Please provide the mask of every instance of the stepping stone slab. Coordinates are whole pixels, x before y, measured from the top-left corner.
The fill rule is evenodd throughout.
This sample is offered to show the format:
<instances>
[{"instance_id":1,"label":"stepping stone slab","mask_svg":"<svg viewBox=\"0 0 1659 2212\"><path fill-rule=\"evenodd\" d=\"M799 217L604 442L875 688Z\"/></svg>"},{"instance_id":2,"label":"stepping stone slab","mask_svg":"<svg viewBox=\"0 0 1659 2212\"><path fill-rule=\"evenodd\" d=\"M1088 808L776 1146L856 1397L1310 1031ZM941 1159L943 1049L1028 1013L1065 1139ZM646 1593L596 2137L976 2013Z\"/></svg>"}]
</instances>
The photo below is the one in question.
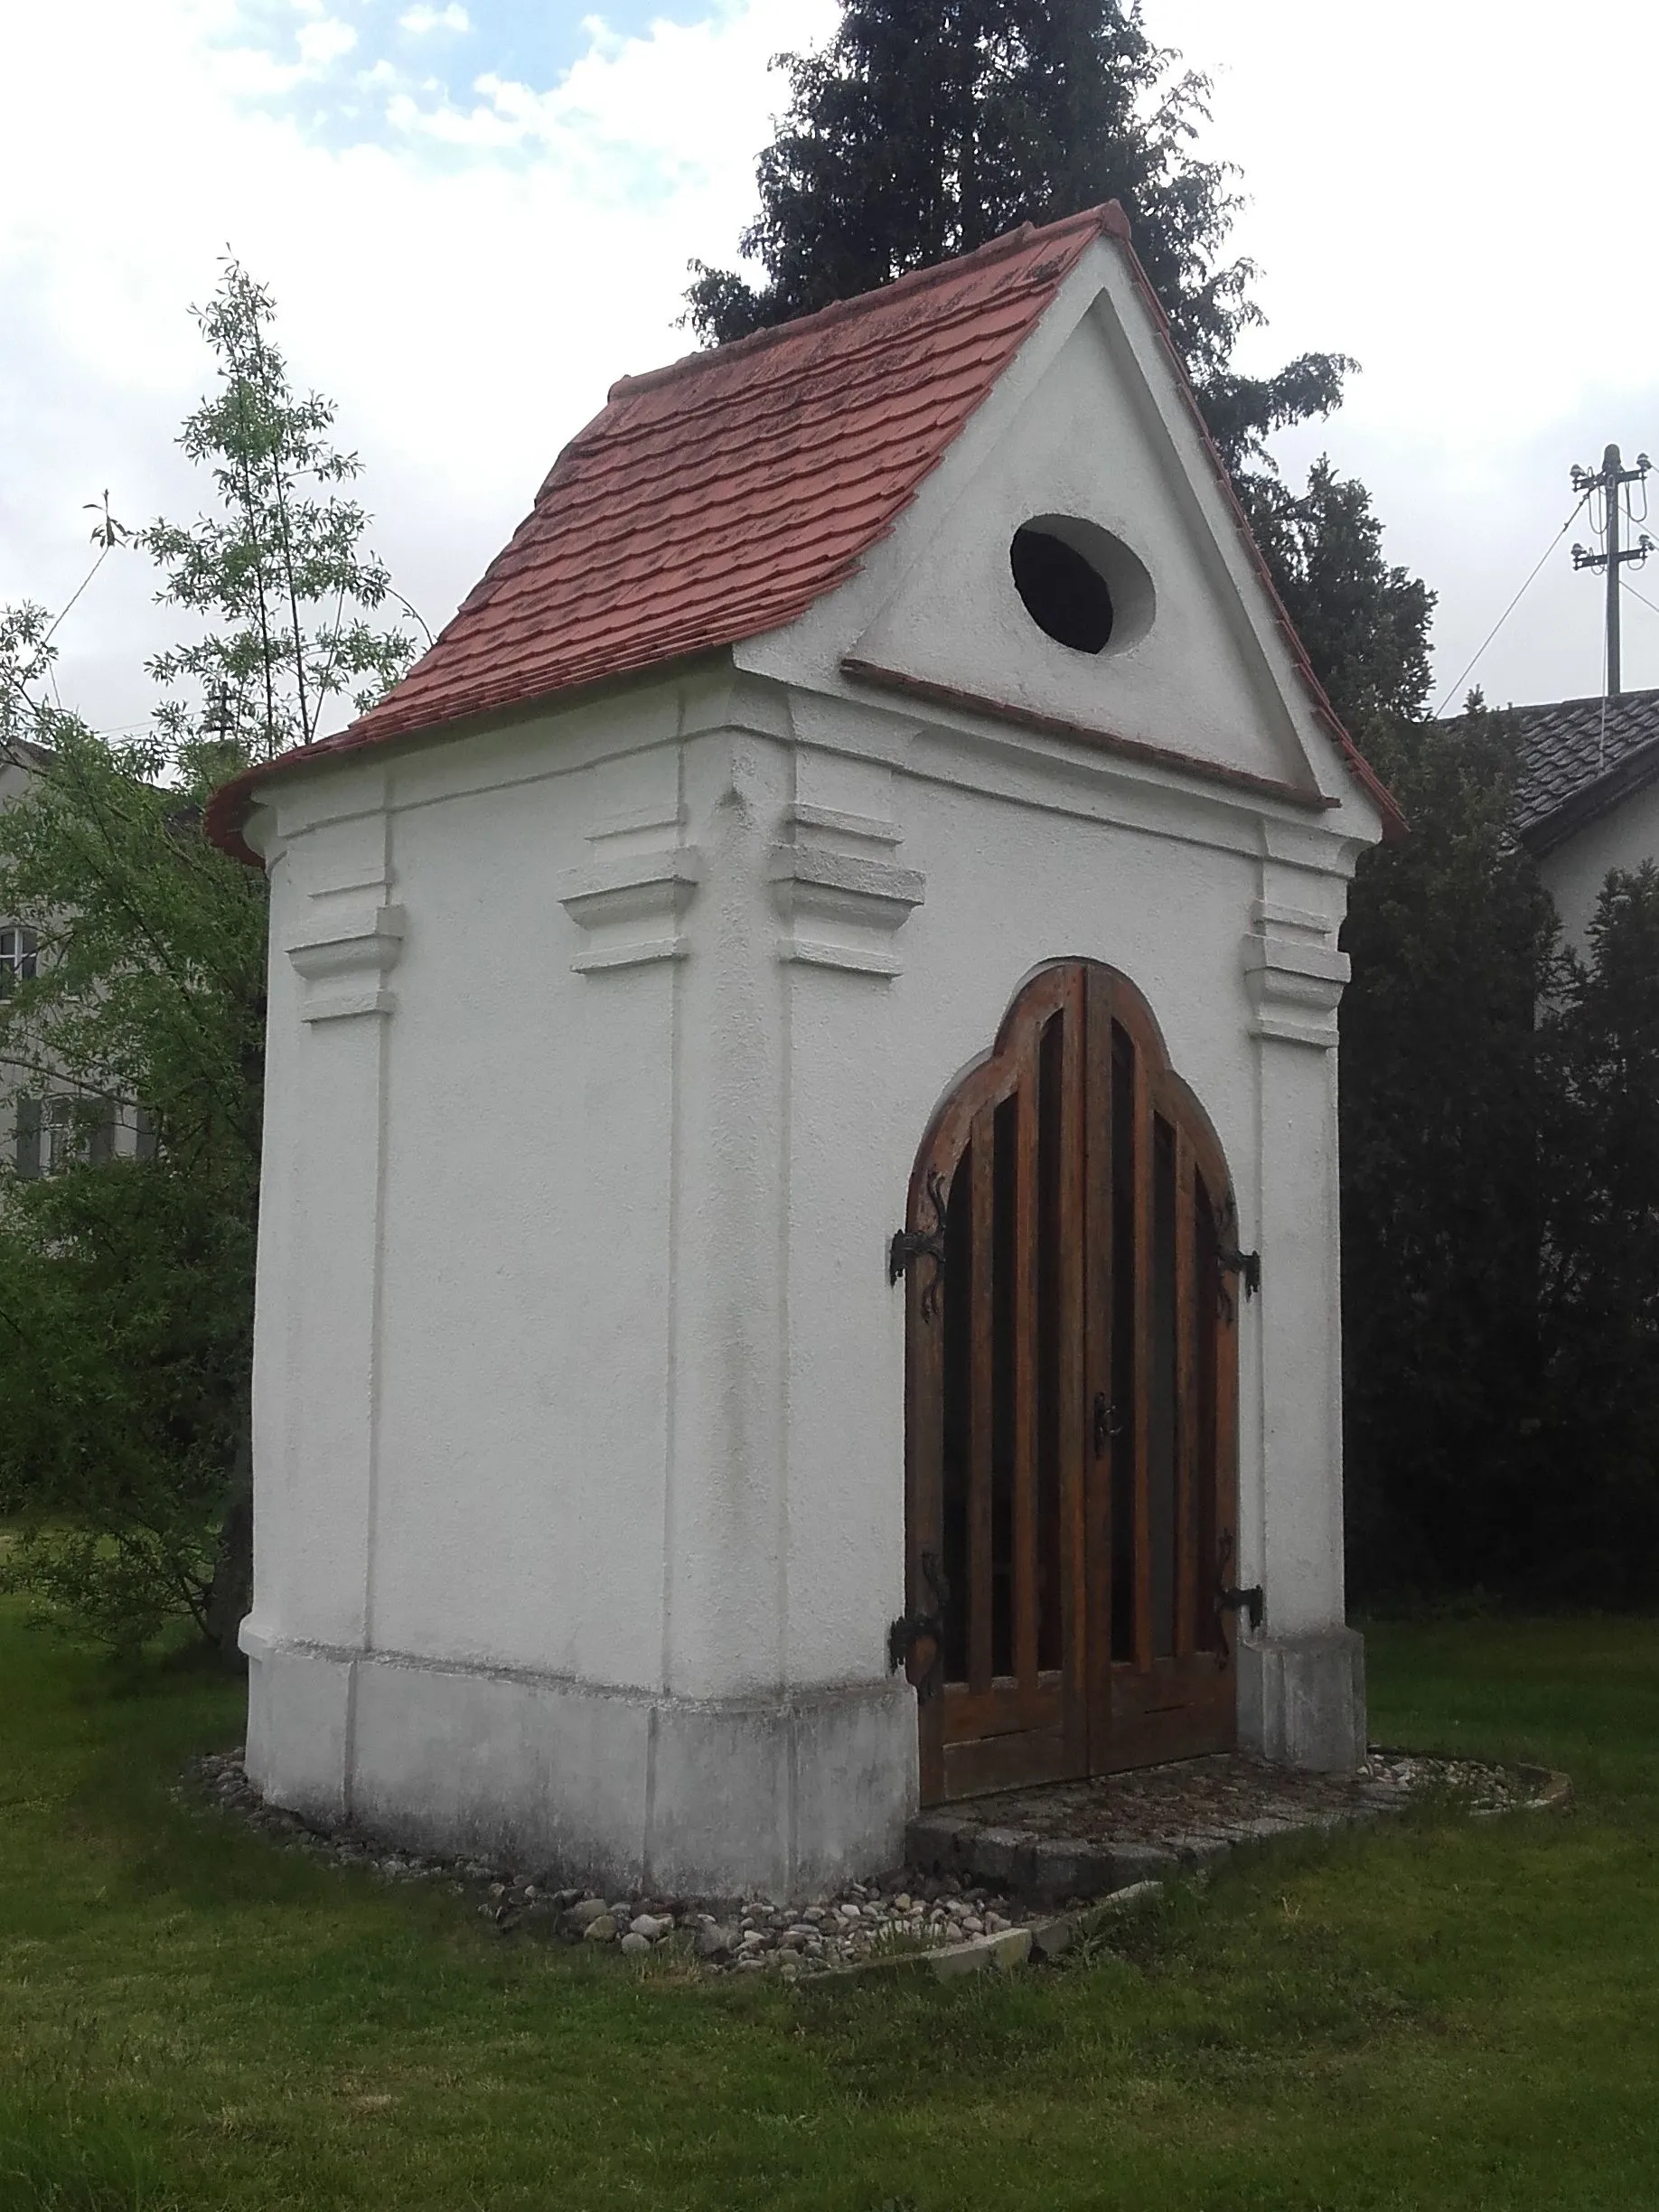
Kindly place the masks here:
<instances>
[{"instance_id":1,"label":"stepping stone slab","mask_svg":"<svg viewBox=\"0 0 1659 2212\"><path fill-rule=\"evenodd\" d=\"M1026 1964L1032 1948L1032 1933L1027 1927L1017 1927L974 1938L927 1954L927 1963L937 1978L943 1979L985 1971L1010 1971Z\"/></svg>"}]
</instances>

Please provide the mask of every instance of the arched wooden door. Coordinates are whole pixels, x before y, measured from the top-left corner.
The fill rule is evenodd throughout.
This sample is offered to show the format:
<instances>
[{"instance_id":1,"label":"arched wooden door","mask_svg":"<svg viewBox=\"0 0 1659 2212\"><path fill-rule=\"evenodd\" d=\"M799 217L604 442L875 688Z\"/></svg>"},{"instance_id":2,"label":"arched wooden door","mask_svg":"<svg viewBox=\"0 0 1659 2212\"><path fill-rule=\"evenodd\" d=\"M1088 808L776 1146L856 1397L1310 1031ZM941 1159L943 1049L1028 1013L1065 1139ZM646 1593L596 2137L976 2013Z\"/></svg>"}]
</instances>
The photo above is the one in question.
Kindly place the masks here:
<instances>
[{"instance_id":1,"label":"arched wooden door","mask_svg":"<svg viewBox=\"0 0 1659 2212\"><path fill-rule=\"evenodd\" d=\"M1043 970L1018 993L993 1049L940 1111L918 1156L895 1265L907 1269L907 1621L895 1624L893 1655L918 1686L923 1803L1135 1766L1232 1746L1235 1729L1233 1673L1222 1598L1235 1529L1236 1326L1231 1193L1222 1152L1204 1112L1172 1069L1148 1007L1128 979L1099 963L1069 961Z\"/></svg>"}]
</instances>

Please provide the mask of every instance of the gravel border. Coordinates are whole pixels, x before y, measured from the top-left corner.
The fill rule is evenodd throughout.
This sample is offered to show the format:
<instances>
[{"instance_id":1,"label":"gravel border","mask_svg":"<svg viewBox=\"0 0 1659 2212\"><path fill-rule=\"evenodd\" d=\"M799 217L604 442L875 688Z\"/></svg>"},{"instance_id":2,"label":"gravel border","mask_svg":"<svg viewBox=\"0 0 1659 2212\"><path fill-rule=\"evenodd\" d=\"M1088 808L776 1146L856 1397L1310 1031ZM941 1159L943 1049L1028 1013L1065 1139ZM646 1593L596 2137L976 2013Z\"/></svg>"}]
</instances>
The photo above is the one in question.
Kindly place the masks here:
<instances>
[{"instance_id":1,"label":"gravel border","mask_svg":"<svg viewBox=\"0 0 1659 2212\"><path fill-rule=\"evenodd\" d=\"M476 1912L501 1936L521 1929L547 1939L719 1976L772 1973L791 1981L858 1970L911 1968L947 1975L1057 1958L1083 1935L1159 1891L1167 1877L1212 1862L1240 1844L1383 1817L1429 1795L1456 1795L1475 1817L1521 1809L1558 1809L1570 1800L1570 1781L1551 1770L1373 1751L1358 1778L1352 1806L1336 1814L1308 1804L1299 1818L1236 1817L1227 1837L1210 1828L1167 1850L1137 1836L1127 1842L1045 1837L971 1818L965 1806L946 1813L957 1863L913 1865L804 1903L764 1898L704 1899L640 1893L609 1896L477 1857L448 1858L391 1848L348 1824L324 1831L264 1802L244 1774L241 1748L193 1761L179 1794L185 1802L211 1804L287 1847L395 1882L438 1883L474 1900ZM1019 1879L1026 1850L1036 1841L1058 1842L1073 1858L1092 1850L1115 1878L1081 1880L1062 1898ZM1268 1794L1326 1780L1254 1768L1255 1787ZM975 1869L972 1839L1005 1840L998 1873ZM999 1823L1032 1799L1058 1800L1060 1791L995 1800ZM1175 1776L1188 1804L1204 1777L1170 1769L1146 1772ZM912 1843L935 1814L912 1823Z\"/></svg>"}]
</instances>

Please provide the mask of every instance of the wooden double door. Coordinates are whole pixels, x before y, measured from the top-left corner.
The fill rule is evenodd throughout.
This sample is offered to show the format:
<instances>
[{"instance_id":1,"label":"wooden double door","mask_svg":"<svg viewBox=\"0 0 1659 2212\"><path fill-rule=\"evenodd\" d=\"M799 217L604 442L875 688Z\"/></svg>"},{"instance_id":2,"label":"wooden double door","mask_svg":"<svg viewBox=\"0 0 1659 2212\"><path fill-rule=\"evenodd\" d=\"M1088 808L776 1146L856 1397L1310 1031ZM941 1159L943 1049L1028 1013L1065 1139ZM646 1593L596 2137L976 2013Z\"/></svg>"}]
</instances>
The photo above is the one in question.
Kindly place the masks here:
<instances>
[{"instance_id":1,"label":"wooden double door","mask_svg":"<svg viewBox=\"0 0 1659 2212\"><path fill-rule=\"evenodd\" d=\"M1121 1768L1232 1746L1236 1708L1225 1591L1236 1524L1236 1268L1226 1166L1206 1117L1171 1067L1150 1008L1127 979L1101 964L1072 961L1041 970L1017 996L990 1054L942 1108L920 1150L894 1265L907 1274L907 1617L894 1625L892 1655L917 1685L923 1803Z\"/></svg>"}]
</instances>

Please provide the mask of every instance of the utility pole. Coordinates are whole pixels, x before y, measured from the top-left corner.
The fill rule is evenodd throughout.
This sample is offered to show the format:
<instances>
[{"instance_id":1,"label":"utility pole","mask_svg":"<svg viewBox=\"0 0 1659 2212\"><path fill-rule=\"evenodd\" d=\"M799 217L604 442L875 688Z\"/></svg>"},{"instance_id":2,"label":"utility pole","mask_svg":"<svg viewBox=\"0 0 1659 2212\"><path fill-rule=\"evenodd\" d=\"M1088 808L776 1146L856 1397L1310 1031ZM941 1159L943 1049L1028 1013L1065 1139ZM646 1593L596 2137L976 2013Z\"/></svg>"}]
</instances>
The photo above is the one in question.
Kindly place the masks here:
<instances>
[{"instance_id":1,"label":"utility pole","mask_svg":"<svg viewBox=\"0 0 1659 2212\"><path fill-rule=\"evenodd\" d=\"M1639 454L1635 469L1624 469L1617 444L1607 445L1600 472L1589 472L1576 464L1570 472L1574 489L1581 494L1602 492L1606 520L1604 549L1595 553L1576 543L1572 548L1574 569L1606 570L1606 612L1607 697L1617 698L1622 690L1620 660L1620 571L1623 565L1642 565L1654 542L1645 531L1631 547L1620 548L1620 515L1629 513L1627 485L1644 482L1651 465L1646 453Z\"/></svg>"}]
</instances>

